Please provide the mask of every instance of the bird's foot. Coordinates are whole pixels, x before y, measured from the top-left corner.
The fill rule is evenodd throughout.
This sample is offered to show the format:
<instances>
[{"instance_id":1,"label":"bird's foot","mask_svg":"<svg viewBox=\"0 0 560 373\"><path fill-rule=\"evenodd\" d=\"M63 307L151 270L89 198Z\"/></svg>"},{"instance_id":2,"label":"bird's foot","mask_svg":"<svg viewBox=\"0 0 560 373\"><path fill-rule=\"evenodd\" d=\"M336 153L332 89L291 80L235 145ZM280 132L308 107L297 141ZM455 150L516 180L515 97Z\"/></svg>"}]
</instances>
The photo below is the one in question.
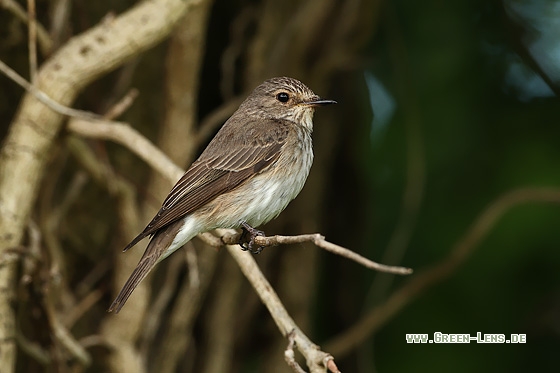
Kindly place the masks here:
<instances>
[{"instance_id":1,"label":"bird's foot","mask_svg":"<svg viewBox=\"0 0 560 373\"><path fill-rule=\"evenodd\" d=\"M242 222L241 224L243 231L240 238L240 245L243 251L247 251L247 250L254 254L259 254L264 248L264 246L259 246L253 251L253 246L255 243L255 238L259 236L265 237L265 233L262 231L254 228L245 222Z\"/></svg>"}]
</instances>

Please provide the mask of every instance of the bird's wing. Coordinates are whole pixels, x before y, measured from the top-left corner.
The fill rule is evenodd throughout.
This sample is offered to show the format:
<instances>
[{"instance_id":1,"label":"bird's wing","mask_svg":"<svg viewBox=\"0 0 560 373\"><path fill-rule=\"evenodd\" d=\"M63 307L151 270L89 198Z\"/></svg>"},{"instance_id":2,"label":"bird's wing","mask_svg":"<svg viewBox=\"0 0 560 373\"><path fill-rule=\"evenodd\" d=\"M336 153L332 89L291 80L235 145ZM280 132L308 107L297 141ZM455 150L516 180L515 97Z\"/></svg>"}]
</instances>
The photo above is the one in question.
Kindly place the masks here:
<instances>
[{"instance_id":1,"label":"bird's wing","mask_svg":"<svg viewBox=\"0 0 560 373\"><path fill-rule=\"evenodd\" d=\"M225 124L198 159L191 166L171 190L158 213L140 234L124 248L125 252L145 237L153 234L160 229L196 210L216 197L233 189L260 172L278 159L280 152L288 137L290 123L283 120L260 120L256 122L247 121L241 131Z\"/></svg>"}]
</instances>

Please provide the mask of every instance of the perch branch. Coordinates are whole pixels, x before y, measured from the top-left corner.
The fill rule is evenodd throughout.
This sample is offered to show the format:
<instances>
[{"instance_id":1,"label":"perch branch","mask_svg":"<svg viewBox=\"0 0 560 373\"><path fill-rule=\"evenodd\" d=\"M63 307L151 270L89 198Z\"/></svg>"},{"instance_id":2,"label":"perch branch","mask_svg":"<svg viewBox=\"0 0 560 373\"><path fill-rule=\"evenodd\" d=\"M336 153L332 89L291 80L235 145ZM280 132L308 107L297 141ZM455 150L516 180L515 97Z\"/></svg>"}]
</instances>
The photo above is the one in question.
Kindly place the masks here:
<instances>
[{"instance_id":1,"label":"perch branch","mask_svg":"<svg viewBox=\"0 0 560 373\"><path fill-rule=\"evenodd\" d=\"M286 362L288 365L294 372L299 373L306 373L304 369L302 369L300 365L296 362L295 357L294 349L295 345L295 331L293 330L289 333L288 338L289 343L284 353L284 357Z\"/></svg>"},{"instance_id":2,"label":"perch branch","mask_svg":"<svg viewBox=\"0 0 560 373\"><path fill-rule=\"evenodd\" d=\"M328 241L320 234L307 234L295 236L278 236L280 235L266 237L264 236L257 236L254 241L256 245L265 247L274 246L281 244L289 244L311 242L317 246L330 252L344 257L354 261L362 265L367 268L387 273L406 275L412 273L412 269L403 267L383 265L370 260L348 249L332 243ZM227 234L220 239L225 243L230 245L239 243L239 234Z\"/></svg>"},{"instance_id":3,"label":"perch branch","mask_svg":"<svg viewBox=\"0 0 560 373\"><path fill-rule=\"evenodd\" d=\"M290 316L270 284L258 267L252 255L247 252L241 251L237 245L226 245L227 249L230 254L235 260L244 274L260 297L263 303L267 308L281 333L285 338L292 332L294 341L298 349L306 359L307 365L312 373L325 372L326 364L333 356L323 351L308 338L299 328ZM229 230L217 229L221 236L230 233Z\"/></svg>"}]
</instances>

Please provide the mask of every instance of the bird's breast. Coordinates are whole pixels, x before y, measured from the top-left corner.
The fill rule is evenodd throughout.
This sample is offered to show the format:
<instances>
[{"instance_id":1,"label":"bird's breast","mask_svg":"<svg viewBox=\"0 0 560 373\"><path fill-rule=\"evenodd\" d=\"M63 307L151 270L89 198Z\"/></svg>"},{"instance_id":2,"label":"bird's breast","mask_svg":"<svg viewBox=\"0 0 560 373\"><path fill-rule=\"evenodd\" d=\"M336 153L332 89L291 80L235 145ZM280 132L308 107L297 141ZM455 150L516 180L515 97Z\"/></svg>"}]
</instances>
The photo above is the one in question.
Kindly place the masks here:
<instances>
[{"instance_id":1,"label":"bird's breast","mask_svg":"<svg viewBox=\"0 0 560 373\"><path fill-rule=\"evenodd\" d=\"M309 174L313 159L311 135L303 129L293 141L288 141L282 149L279 159L273 164L251 180L252 197L247 207L244 221L253 226L258 226L271 220L284 210L291 200L295 198L301 191Z\"/></svg>"}]
</instances>

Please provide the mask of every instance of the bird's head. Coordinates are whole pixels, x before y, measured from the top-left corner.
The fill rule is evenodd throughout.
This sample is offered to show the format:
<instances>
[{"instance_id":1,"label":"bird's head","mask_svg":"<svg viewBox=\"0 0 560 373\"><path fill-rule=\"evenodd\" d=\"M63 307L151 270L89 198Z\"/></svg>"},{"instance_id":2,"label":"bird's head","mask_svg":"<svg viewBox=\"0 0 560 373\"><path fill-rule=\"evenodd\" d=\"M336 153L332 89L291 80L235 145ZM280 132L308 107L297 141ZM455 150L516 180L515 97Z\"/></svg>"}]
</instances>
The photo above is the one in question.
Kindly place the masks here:
<instances>
[{"instance_id":1,"label":"bird's head","mask_svg":"<svg viewBox=\"0 0 560 373\"><path fill-rule=\"evenodd\" d=\"M245 108L248 115L255 115L268 118L289 120L306 127L311 131L313 126L312 119L315 107L327 105L336 103L336 101L322 99L306 86L298 80L287 77L278 77L267 80L257 87L252 92L241 106L240 109Z\"/></svg>"}]
</instances>

